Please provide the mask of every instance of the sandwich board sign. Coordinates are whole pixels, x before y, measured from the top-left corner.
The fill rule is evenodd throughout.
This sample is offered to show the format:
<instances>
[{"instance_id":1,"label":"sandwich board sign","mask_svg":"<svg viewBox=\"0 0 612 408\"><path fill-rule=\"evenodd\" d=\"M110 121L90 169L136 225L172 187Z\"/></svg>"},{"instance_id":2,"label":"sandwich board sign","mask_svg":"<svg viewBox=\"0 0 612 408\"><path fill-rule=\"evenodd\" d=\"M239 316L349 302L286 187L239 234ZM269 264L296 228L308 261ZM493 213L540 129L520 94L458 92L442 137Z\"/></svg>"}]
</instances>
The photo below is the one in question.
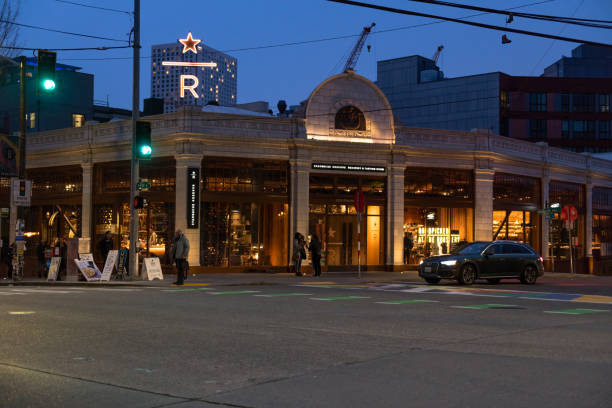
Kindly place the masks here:
<instances>
[{"instance_id":1,"label":"sandwich board sign","mask_svg":"<svg viewBox=\"0 0 612 408\"><path fill-rule=\"evenodd\" d=\"M102 273L100 281L110 281L113 270L116 265L119 251L117 250L110 250L107 256L104 267Z\"/></svg>"},{"instance_id":2,"label":"sandwich board sign","mask_svg":"<svg viewBox=\"0 0 612 408\"><path fill-rule=\"evenodd\" d=\"M57 275L58 277L59 270L61 263L61 257L52 257L50 263L47 280L49 281L53 281L57 280Z\"/></svg>"},{"instance_id":3,"label":"sandwich board sign","mask_svg":"<svg viewBox=\"0 0 612 408\"><path fill-rule=\"evenodd\" d=\"M101 277L101 273L96 265L94 261L74 259L74 261L79 270L83 275L87 281L98 281Z\"/></svg>"},{"instance_id":4,"label":"sandwich board sign","mask_svg":"<svg viewBox=\"0 0 612 408\"><path fill-rule=\"evenodd\" d=\"M163 281L163 275L159 258L155 257L151 258L144 258L144 263L143 261L141 276L144 278L146 274L148 280L159 279Z\"/></svg>"}]
</instances>

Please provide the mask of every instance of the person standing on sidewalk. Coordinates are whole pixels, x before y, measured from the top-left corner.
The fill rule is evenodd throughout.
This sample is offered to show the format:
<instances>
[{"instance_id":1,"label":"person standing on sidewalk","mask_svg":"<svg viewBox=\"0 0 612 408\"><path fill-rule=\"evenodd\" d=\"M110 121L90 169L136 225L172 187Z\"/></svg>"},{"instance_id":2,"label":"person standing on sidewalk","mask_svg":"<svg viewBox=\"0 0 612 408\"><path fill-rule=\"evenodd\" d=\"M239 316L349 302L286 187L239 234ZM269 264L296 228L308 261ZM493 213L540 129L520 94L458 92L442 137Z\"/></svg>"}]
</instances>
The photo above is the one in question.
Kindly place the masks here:
<instances>
[{"instance_id":1,"label":"person standing on sidewalk","mask_svg":"<svg viewBox=\"0 0 612 408\"><path fill-rule=\"evenodd\" d=\"M294 236L292 261L296 276L302 276L301 269L302 260L307 258L306 257L305 247L306 243L304 237L300 232L296 232Z\"/></svg>"},{"instance_id":2,"label":"person standing on sidewalk","mask_svg":"<svg viewBox=\"0 0 612 408\"><path fill-rule=\"evenodd\" d=\"M321 242L316 234L313 234L309 247L309 251L311 252L311 258L315 277L321 276Z\"/></svg>"},{"instance_id":3,"label":"person standing on sidewalk","mask_svg":"<svg viewBox=\"0 0 612 408\"><path fill-rule=\"evenodd\" d=\"M104 238L100 241L99 246L100 251L102 256L102 262L103 266L106 261L109 252L113 249L114 245L114 244L110 229L109 230L105 232L105 234Z\"/></svg>"},{"instance_id":4,"label":"person standing on sidewalk","mask_svg":"<svg viewBox=\"0 0 612 408\"><path fill-rule=\"evenodd\" d=\"M36 253L38 262L38 268L37 272L38 274L38 278L43 278L45 274L46 263L45 254L45 244L42 239L41 239L37 245L36 249Z\"/></svg>"},{"instance_id":5,"label":"person standing on sidewalk","mask_svg":"<svg viewBox=\"0 0 612 408\"><path fill-rule=\"evenodd\" d=\"M187 260L190 248L188 240L181 230L177 230L175 233L173 249L171 251L171 260L176 263L177 273L177 280L173 283L176 285L183 285L186 271L187 267Z\"/></svg>"}]
</instances>

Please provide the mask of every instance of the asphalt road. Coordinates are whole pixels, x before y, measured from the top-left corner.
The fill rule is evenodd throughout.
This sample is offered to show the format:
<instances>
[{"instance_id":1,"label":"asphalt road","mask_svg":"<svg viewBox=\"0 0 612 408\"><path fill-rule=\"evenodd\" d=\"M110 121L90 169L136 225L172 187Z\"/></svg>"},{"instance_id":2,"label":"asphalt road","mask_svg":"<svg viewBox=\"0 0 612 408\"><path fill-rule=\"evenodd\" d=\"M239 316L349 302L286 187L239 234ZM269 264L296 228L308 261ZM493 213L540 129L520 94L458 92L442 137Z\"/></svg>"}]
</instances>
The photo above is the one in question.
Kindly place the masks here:
<instances>
[{"instance_id":1,"label":"asphalt road","mask_svg":"<svg viewBox=\"0 0 612 408\"><path fill-rule=\"evenodd\" d=\"M455 285L436 287L409 284L356 286L310 284L311 280L302 285L214 286L115 288L75 287L0 287L0 407L319 407L611 407L612 394L612 299L608 289L551 285L482 285L467 291Z\"/></svg>"}]
</instances>

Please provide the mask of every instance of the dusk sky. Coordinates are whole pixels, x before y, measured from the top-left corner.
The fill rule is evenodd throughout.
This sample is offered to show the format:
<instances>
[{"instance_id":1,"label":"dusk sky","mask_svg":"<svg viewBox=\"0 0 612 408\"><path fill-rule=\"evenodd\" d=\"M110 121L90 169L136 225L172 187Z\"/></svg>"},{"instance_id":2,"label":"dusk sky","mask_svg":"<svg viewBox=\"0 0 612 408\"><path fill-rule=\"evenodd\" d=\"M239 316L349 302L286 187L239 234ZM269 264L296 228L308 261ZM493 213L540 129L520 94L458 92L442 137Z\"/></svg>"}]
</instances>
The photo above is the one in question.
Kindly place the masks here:
<instances>
[{"instance_id":1,"label":"dusk sky","mask_svg":"<svg viewBox=\"0 0 612 408\"><path fill-rule=\"evenodd\" d=\"M312 90L328 76L339 73L363 26L376 22L376 26L366 44L371 45L371 51L364 50L357 66L357 73L376 81L376 61L417 54L431 58L438 45L445 45L439 63L447 78L451 77L498 71L514 75L540 75L544 68L563 55L569 55L576 44L509 33L512 44L502 45L500 39L503 33L449 22L403 29L398 28L431 23L431 19L399 15L317 0L254 0L180 1L142 0L141 33L142 46L141 99L150 96L150 54L152 45L173 42L190 32L204 43L238 58L238 103L266 100L275 110L278 99L285 99L290 106L307 98ZM122 40L127 40L132 24L131 15L83 7L56 0L21 0L20 23ZM58 51L58 62L79 66L84 72L95 74L95 100L109 100L111 106L131 109L132 66L130 49L107 51ZM526 12L585 18L612 19L612 2L608 0L500 0L494 1L472 1L468 4L504 9L530 4L517 10ZM77 37L26 28L20 28L20 46L47 49L123 45L119 42ZM524 20L516 17L511 27L609 43L612 39L608 30ZM464 17L478 12L422 4L404 0L371 0L370 3L453 17ZM134 2L130 0L73 0L79 3L131 11ZM328 38L353 34L350 38L271 48L237 51L239 49ZM505 26L505 17L499 15L485 15L470 20Z\"/></svg>"}]
</instances>

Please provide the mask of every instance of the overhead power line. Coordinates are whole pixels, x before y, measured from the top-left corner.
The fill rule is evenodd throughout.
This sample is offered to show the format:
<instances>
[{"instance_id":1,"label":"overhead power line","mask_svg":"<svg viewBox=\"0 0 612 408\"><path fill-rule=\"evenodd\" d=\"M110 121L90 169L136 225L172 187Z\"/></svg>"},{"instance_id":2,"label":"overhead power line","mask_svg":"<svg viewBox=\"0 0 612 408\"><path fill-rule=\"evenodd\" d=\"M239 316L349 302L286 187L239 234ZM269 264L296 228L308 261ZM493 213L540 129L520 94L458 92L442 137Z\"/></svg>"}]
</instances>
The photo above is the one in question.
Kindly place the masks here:
<instances>
[{"instance_id":1,"label":"overhead power line","mask_svg":"<svg viewBox=\"0 0 612 408\"><path fill-rule=\"evenodd\" d=\"M122 13L130 15L132 15L132 12L123 10L108 8L96 6L65 0L54 0L57 2L69 4L88 8L96 9L113 12Z\"/></svg>"},{"instance_id":2,"label":"overhead power line","mask_svg":"<svg viewBox=\"0 0 612 408\"><path fill-rule=\"evenodd\" d=\"M132 48L131 44L124 46L110 46L90 47L68 48L34 48L24 47L0 46L0 49L22 50L26 51L30 51L30 50L34 51L42 49L46 50L55 51L80 51L93 50L104 51L114 49L119 49Z\"/></svg>"},{"instance_id":3,"label":"overhead power line","mask_svg":"<svg viewBox=\"0 0 612 408\"><path fill-rule=\"evenodd\" d=\"M53 29L37 26L19 23L14 22L7 20L0 20L0 22L26 28L58 33L62 34L75 36L96 39L111 41L129 43L129 40L124 40L112 38L91 35L71 32Z\"/></svg>"},{"instance_id":4,"label":"overhead power line","mask_svg":"<svg viewBox=\"0 0 612 408\"><path fill-rule=\"evenodd\" d=\"M606 47L612 47L611 44L602 43L586 40L579 39L523 30L468 21L447 17L423 13L400 9L372 4L348 0L327 0L327 1L350 5L400 14L437 19L459 23L497 31L508 32L558 40L583 44Z\"/></svg>"},{"instance_id":5,"label":"overhead power line","mask_svg":"<svg viewBox=\"0 0 612 408\"><path fill-rule=\"evenodd\" d=\"M604 20L584 19L571 17L555 16L539 14L519 12L510 12L508 11L455 3L438 0L406 0L408 1L428 4L480 11L495 14L500 14L517 17L521 17L531 19L543 20L562 23L580 25L599 28L612 29L612 21L608 20Z\"/></svg>"},{"instance_id":6,"label":"overhead power line","mask_svg":"<svg viewBox=\"0 0 612 408\"><path fill-rule=\"evenodd\" d=\"M359 36L359 34L348 34L346 35L309 40L282 43L251 47L234 49L222 50L224 53L256 50L308 44L332 41L349 38L354 38ZM432 21L434 22L429 22L406 26L397 27L383 30L376 30L371 33L373 35L422 27L430 25L447 23L445 21ZM65 61L85 61L108 60L128 60L133 57L95 57L93 58L84 58L62 59ZM543 0L540 1L528 3L505 9L506 10L512 10L552 2L556 0ZM465 19L485 15L490 13L484 12L458 17L460 19ZM151 58L150 56L145 56L141 59L146 59Z\"/></svg>"}]
</instances>

